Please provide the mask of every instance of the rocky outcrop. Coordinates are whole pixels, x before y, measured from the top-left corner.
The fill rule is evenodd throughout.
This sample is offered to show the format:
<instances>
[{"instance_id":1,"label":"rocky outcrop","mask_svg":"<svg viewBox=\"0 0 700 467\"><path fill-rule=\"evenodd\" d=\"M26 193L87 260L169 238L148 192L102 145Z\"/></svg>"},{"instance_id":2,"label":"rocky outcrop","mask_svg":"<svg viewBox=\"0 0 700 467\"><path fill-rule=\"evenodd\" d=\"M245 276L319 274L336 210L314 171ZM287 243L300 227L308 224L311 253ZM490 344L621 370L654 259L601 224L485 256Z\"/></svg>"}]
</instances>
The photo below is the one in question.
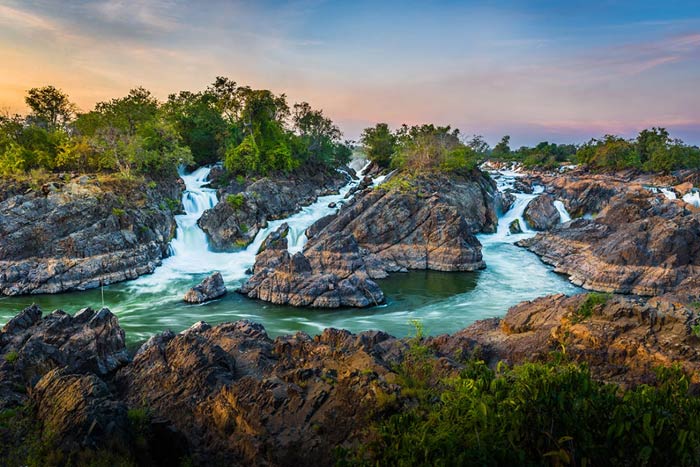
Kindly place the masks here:
<instances>
[{"instance_id":1,"label":"rocky outcrop","mask_svg":"<svg viewBox=\"0 0 700 467\"><path fill-rule=\"evenodd\" d=\"M216 272L206 278L199 284L192 288L185 294L184 299L185 302L196 304L203 303L221 297L227 293L227 290L220 272Z\"/></svg>"},{"instance_id":2,"label":"rocky outcrop","mask_svg":"<svg viewBox=\"0 0 700 467\"><path fill-rule=\"evenodd\" d=\"M529 202L523 213L523 217L527 223L533 230L542 231L549 230L561 222L561 217L554 204L554 198L550 195L544 194L538 196Z\"/></svg>"},{"instance_id":3,"label":"rocky outcrop","mask_svg":"<svg viewBox=\"0 0 700 467\"><path fill-rule=\"evenodd\" d=\"M18 194L7 196L0 204L0 294L11 295L38 293L55 293L72 290L82 290L131 279L152 272L167 254L167 247L176 230L172 208L179 206L180 184L174 180L149 183L126 181L108 176L98 178L83 176L74 178L67 182L56 182Z\"/></svg>"},{"instance_id":4,"label":"rocky outcrop","mask_svg":"<svg viewBox=\"0 0 700 467\"><path fill-rule=\"evenodd\" d=\"M358 334L329 328L313 338L304 333L270 339L262 326L246 321L211 326L201 321L179 334L164 332L149 339L130 360L124 355L123 334L111 312L85 310L73 317L57 311L42 319L40 309L31 306L6 325L0 334L0 410L32 403L32 424L40 429L43 449L52 445L67 456L80 455L84 450L108 449L144 465L176 465L186 460L193 465L333 465L335 449L367 442L366 423L378 414L391 415L401 408L395 402L404 389L395 368L412 353L417 341L399 340L377 330ZM550 358L552 352L562 352L568 359L587 363L596 378L628 385L653 382L655 367L680 364L695 383L700 382L700 338L695 331L699 316L693 307L661 298L646 300L634 297L554 295L514 306L503 319L484 320L452 335L424 338L422 343L434 352L422 354L437 376L457 374L470 354L484 359L494 367L501 360L512 364ZM0 455L9 447L0 443Z\"/></svg>"},{"instance_id":5,"label":"rocky outcrop","mask_svg":"<svg viewBox=\"0 0 700 467\"><path fill-rule=\"evenodd\" d=\"M518 234L523 232L520 224L520 220L518 219L514 219L509 225L509 232L512 234Z\"/></svg>"},{"instance_id":6,"label":"rocky outcrop","mask_svg":"<svg viewBox=\"0 0 700 467\"><path fill-rule=\"evenodd\" d=\"M388 273L419 269L429 269L443 271L472 271L484 267L480 245L473 233L495 229L496 218L493 183L478 173L471 178L449 178L445 176L419 177L406 181L391 181L387 187L368 190L360 194L336 215L325 217L307 230L308 242L303 251L292 256L286 251L286 245L274 251L267 251L257 258L253 276L241 287L241 292L252 298L298 306L330 307L374 305L383 302L383 294L373 279L388 277Z\"/></svg>"},{"instance_id":7,"label":"rocky outcrop","mask_svg":"<svg viewBox=\"0 0 700 467\"><path fill-rule=\"evenodd\" d=\"M228 250L251 243L261 228L265 227L268 221L282 218L299 211L302 206L312 204L320 196L334 194L351 180L351 169L343 172L323 166L304 166L289 174L283 174L253 181L233 181L223 188L219 189L219 203L213 208L204 212L198 223L208 236L211 246L220 250Z\"/></svg>"},{"instance_id":8,"label":"rocky outcrop","mask_svg":"<svg viewBox=\"0 0 700 467\"><path fill-rule=\"evenodd\" d=\"M616 196L595 220L580 219L518 243L539 255L546 263L554 265L556 271L569 275L572 282L587 289L620 293L633 293L643 295L659 295L680 288L691 289L697 285L700 271L700 211L680 201L671 201L640 188L636 191L628 191Z\"/></svg>"},{"instance_id":9,"label":"rocky outcrop","mask_svg":"<svg viewBox=\"0 0 700 467\"><path fill-rule=\"evenodd\" d=\"M384 301L383 293L377 284L370 278L361 256L358 244L352 236L330 237L301 253L291 255L287 249L287 239L283 232L284 225L280 230L272 233L264 243L265 248L258 254L251 278L241 287L240 292L250 297L278 304L331 308L347 306L354 307L363 307L380 304Z\"/></svg>"},{"instance_id":10,"label":"rocky outcrop","mask_svg":"<svg viewBox=\"0 0 700 467\"><path fill-rule=\"evenodd\" d=\"M698 312L692 306L656 298L647 301L636 297L610 296L597 296L592 298L585 294L569 297L560 294L522 303L510 309L503 319L496 318L479 322L451 336L440 336L433 339L430 344L441 354L451 355L472 350L478 344L480 356L493 365L500 361L516 364L528 361L549 359L552 352L562 352L571 360L587 363L596 379L630 385L654 382L656 367L680 364L695 382L700 382L700 338L693 329L699 319Z\"/></svg>"}]
</instances>

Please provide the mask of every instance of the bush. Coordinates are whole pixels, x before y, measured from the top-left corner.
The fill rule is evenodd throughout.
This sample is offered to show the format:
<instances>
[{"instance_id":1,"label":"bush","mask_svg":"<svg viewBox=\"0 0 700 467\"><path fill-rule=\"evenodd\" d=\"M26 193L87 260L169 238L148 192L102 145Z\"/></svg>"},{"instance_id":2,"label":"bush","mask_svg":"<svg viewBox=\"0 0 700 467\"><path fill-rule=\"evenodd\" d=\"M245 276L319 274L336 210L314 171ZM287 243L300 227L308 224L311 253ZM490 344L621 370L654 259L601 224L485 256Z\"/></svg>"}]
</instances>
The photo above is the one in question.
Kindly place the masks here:
<instances>
[{"instance_id":1,"label":"bush","mask_svg":"<svg viewBox=\"0 0 700 467\"><path fill-rule=\"evenodd\" d=\"M18 352L16 351L10 351L4 356L4 360L8 363L13 364L18 360L19 356Z\"/></svg>"},{"instance_id":2,"label":"bush","mask_svg":"<svg viewBox=\"0 0 700 467\"><path fill-rule=\"evenodd\" d=\"M612 295L605 293L601 293L593 292L588 294L584 302L580 305L575 314L578 319L586 319L591 317L594 309L600 305L605 305Z\"/></svg>"},{"instance_id":3,"label":"bush","mask_svg":"<svg viewBox=\"0 0 700 467\"><path fill-rule=\"evenodd\" d=\"M230 194L226 196L226 201L229 206L235 210L241 209L245 203L245 196L241 193L236 194Z\"/></svg>"},{"instance_id":4,"label":"bush","mask_svg":"<svg viewBox=\"0 0 700 467\"><path fill-rule=\"evenodd\" d=\"M482 361L470 360L458 377L446 378L422 391L411 391L408 399L402 389L403 409L370 425L370 441L353 452L341 454L343 463L378 466L387 465L699 465L700 455L700 399L690 394L688 377L677 368L658 370L656 386L643 385L622 393L620 387L595 381L586 367L578 364L530 363L510 368L500 364L498 371L490 370ZM407 385L402 372L400 385Z\"/></svg>"}]
</instances>

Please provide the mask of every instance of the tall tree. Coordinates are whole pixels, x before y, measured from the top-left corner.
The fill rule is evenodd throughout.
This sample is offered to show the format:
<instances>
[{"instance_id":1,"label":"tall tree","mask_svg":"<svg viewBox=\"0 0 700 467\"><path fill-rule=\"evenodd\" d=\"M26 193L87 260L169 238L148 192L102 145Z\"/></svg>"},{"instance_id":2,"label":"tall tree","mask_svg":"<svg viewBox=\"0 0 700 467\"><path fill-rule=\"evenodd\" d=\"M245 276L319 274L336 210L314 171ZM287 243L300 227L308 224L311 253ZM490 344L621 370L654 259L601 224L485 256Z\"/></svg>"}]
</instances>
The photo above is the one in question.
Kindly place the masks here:
<instances>
[{"instance_id":1,"label":"tall tree","mask_svg":"<svg viewBox=\"0 0 700 467\"><path fill-rule=\"evenodd\" d=\"M75 112L76 108L74 104L70 102L68 95L53 86L49 85L41 88L33 88L28 91L25 101L32 111L32 119L37 123L42 124L50 129L55 129L68 123Z\"/></svg>"},{"instance_id":2,"label":"tall tree","mask_svg":"<svg viewBox=\"0 0 700 467\"><path fill-rule=\"evenodd\" d=\"M388 124L384 123L378 123L374 127L366 128L363 132L360 139L368 159L383 167L388 167L391 163L392 157L396 149L397 139L395 135L390 130Z\"/></svg>"}]
</instances>

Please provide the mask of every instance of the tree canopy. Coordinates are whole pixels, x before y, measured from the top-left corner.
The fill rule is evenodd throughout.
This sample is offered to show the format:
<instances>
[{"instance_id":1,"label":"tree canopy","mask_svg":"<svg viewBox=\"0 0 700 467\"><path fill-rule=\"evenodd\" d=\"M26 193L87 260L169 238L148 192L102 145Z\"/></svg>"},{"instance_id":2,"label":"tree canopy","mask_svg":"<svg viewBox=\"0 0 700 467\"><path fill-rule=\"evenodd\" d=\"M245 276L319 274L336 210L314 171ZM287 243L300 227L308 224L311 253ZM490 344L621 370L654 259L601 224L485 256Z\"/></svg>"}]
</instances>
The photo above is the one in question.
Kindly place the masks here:
<instances>
[{"instance_id":1,"label":"tree canopy","mask_svg":"<svg viewBox=\"0 0 700 467\"><path fill-rule=\"evenodd\" d=\"M22 174L33 169L78 171L82 172L111 171L130 176L134 173L146 173L160 175L174 174L179 165L204 165L221 161L232 175L259 176L275 171L287 172L307 163L323 164L334 167L349 160L351 149L348 143L341 141L342 134L337 126L320 111L303 102L290 107L285 95L240 85L226 77L218 77L204 91L183 91L170 95L163 104L143 87L134 88L125 96L97 103L91 111L79 112L66 94L52 86L30 89L25 99L32 112L27 116L0 116L0 175Z\"/></svg>"}]
</instances>

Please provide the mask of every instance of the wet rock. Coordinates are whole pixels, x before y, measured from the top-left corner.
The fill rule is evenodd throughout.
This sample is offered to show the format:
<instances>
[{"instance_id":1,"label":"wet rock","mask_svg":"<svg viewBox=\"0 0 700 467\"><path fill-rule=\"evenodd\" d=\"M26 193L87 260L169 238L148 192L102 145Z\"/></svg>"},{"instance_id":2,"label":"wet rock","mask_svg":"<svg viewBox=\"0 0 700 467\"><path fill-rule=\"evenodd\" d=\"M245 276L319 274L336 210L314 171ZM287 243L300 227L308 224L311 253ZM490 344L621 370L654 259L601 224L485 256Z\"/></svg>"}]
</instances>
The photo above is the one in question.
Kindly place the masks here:
<instances>
[{"instance_id":1,"label":"wet rock","mask_svg":"<svg viewBox=\"0 0 700 467\"><path fill-rule=\"evenodd\" d=\"M268 221L283 218L299 211L302 206L312 204L320 196L333 194L350 181L350 175L321 165L306 165L296 170L291 174L282 174L261 179L241 185L236 181L231 181L228 186L219 190L219 203L213 208L205 211L197 224L205 231L213 248L220 250L229 250L251 243L260 229L265 227ZM228 202L229 196L240 197L240 202Z\"/></svg>"},{"instance_id":2,"label":"wet rock","mask_svg":"<svg viewBox=\"0 0 700 467\"><path fill-rule=\"evenodd\" d=\"M215 272L196 286L192 288L185 294L184 299L185 302L197 304L216 299L226 294L227 290L220 272Z\"/></svg>"},{"instance_id":3,"label":"wet rock","mask_svg":"<svg viewBox=\"0 0 700 467\"><path fill-rule=\"evenodd\" d=\"M533 230L544 231L549 230L561 222L561 217L554 204L554 199L551 195L543 194L535 198L528 204L523 213L524 219Z\"/></svg>"},{"instance_id":4,"label":"wet rock","mask_svg":"<svg viewBox=\"0 0 700 467\"><path fill-rule=\"evenodd\" d=\"M264 240L258 250L257 254L261 253L268 249L280 250L281 249L287 249L287 238L289 231L289 225L285 222L275 231L271 232Z\"/></svg>"},{"instance_id":5,"label":"wet rock","mask_svg":"<svg viewBox=\"0 0 700 467\"><path fill-rule=\"evenodd\" d=\"M102 182L83 177L68 183L48 183L43 191L29 191L7 197L0 195L0 288L0 294L13 295L36 293L55 293L73 290L82 290L131 279L154 271L168 253L168 244L175 231L174 217L165 200L172 198L178 199L182 186L174 180L162 180L153 188L109 179Z\"/></svg>"},{"instance_id":6,"label":"wet rock","mask_svg":"<svg viewBox=\"0 0 700 467\"><path fill-rule=\"evenodd\" d=\"M498 192L496 196L496 207L498 212L502 214L508 212L511 208L515 202L516 198L513 193L507 192Z\"/></svg>"},{"instance_id":7,"label":"wet rock","mask_svg":"<svg viewBox=\"0 0 700 467\"><path fill-rule=\"evenodd\" d=\"M328 204L328 207L331 208L336 208L337 206L338 205L334 202L332 202Z\"/></svg>"},{"instance_id":8,"label":"wet rock","mask_svg":"<svg viewBox=\"0 0 700 467\"><path fill-rule=\"evenodd\" d=\"M514 219L509 225L509 232L512 234L516 234L521 233L523 232L520 223L519 219Z\"/></svg>"}]
</instances>

